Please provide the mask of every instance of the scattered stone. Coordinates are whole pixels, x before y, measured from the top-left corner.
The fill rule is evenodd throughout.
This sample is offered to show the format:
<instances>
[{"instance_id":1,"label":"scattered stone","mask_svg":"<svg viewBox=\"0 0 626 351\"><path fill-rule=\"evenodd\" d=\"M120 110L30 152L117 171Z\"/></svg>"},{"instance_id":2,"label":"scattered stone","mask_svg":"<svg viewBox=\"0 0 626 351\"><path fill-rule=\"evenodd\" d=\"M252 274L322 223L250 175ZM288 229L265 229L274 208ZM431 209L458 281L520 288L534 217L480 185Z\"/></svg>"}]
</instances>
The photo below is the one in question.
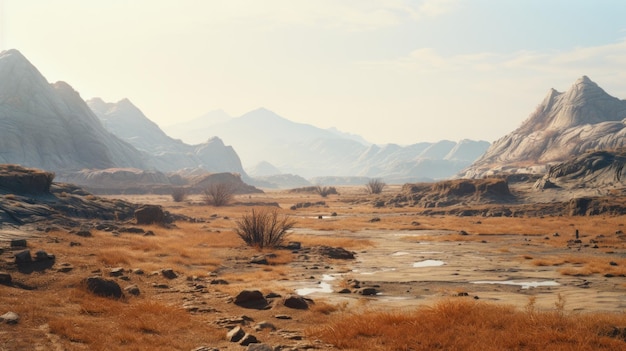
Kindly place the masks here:
<instances>
[{"instance_id":1,"label":"scattered stone","mask_svg":"<svg viewBox=\"0 0 626 351\"><path fill-rule=\"evenodd\" d=\"M35 260L39 261L48 260L54 260L55 258L55 256L51 254L48 254L46 251L40 250L36 252L35 256Z\"/></svg>"},{"instance_id":2,"label":"scattered stone","mask_svg":"<svg viewBox=\"0 0 626 351\"><path fill-rule=\"evenodd\" d=\"M291 250L300 250L301 248L301 242L297 242L293 241L291 242L289 242L285 247L286 249Z\"/></svg>"},{"instance_id":3,"label":"scattered stone","mask_svg":"<svg viewBox=\"0 0 626 351\"><path fill-rule=\"evenodd\" d=\"M254 326L254 330L257 331L261 331L265 329L269 329L273 331L277 330L276 329L275 325L267 321L261 321Z\"/></svg>"},{"instance_id":4,"label":"scattered stone","mask_svg":"<svg viewBox=\"0 0 626 351\"><path fill-rule=\"evenodd\" d=\"M132 273L138 275L143 275L145 273L142 269L138 268L132 270Z\"/></svg>"},{"instance_id":5,"label":"scattered stone","mask_svg":"<svg viewBox=\"0 0 626 351\"><path fill-rule=\"evenodd\" d=\"M303 338L302 334L296 331L284 330L282 330L278 332L279 335L284 338L290 340L302 340Z\"/></svg>"},{"instance_id":6,"label":"scattered stone","mask_svg":"<svg viewBox=\"0 0 626 351\"><path fill-rule=\"evenodd\" d=\"M155 205L143 205L134 212L135 219L138 225L151 224L163 224L165 221L165 214L161 206Z\"/></svg>"},{"instance_id":7,"label":"scattered stone","mask_svg":"<svg viewBox=\"0 0 626 351\"><path fill-rule=\"evenodd\" d=\"M288 320L292 319L292 317L288 315L281 314L279 315L275 315L274 318L282 320Z\"/></svg>"},{"instance_id":8,"label":"scattered stone","mask_svg":"<svg viewBox=\"0 0 626 351\"><path fill-rule=\"evenodd\" d=\"M140 291L139 287L135 284L134 284L124 288L124 291L132 295L136 296L140 295Z\"/></svg>"},{"instance_id":9,"label":"scattered stone","mask_svg":"<svg viewBox=\"0 0 626 351\"><path fill-rule=\"evenodd\" d=\"M145 230L141 228L137 227L123 227L118 229L119 233L123 233L140 234L144 234L145 236Z\"/></svg>"},{"instance_id":10,"label":"scattered stone","mask_svg":"<svg viewBox=\"0 0 626 351\"><path fill-rule=\"evenodd\" d=\"M283 304L284 306L289 308L305 310L309 308L309 305L314 303L312 299L306 298L302 296L294 294L288 294L283 300Z\"/></svg>"},{"instance_id":11,"label":"scattered stone","mask_svg":"<svg viewBox=\"0 0 626 351\"><path fill-rule=\"evenodd\" d=\"M229 284L226 280L222 279L214 279L210 281L210 284L215 285L227 285Z\"/></svg>"},{"instance_id":12,"label":"scattered stone","mask_svg":"<svg viewBox=\"0 0 626 351\"><path fill-rule=\"evenodd\" d=\"M264 255L260 255L252 258L249 262L249 263L254 264L266 265L269 263L266 256Z\"/></svg>"},{"instance_id":13,"label":"scattered stone","mask_svg":"<svg viewBox=\"0 0 626 351\"><path fill-rule=\"evenodd\" d=\"M148 230L148 231L144 233L144 236L155 236L155 234L152 230Z\"/></svg>"},{"instance_id":14,"label":"scattered stone","mask_svg":"<svg viewBox=\"0 0 626 351\"><path fill-rule=\"evenodd\" d=\"M464 236L469 235L466 231L462 230L460 230L459 232L459 236L460 235Z\"/></svg>"},{"instance_id":15,"label":"scattered stone","mask_svg":"<svg viewBox=\"0 0 626 351\"><path fill-rule=\"evenodd\" d=\"M211 347L205 346L202 346L195 348L190 351L220 351L218 350L220 349Z\"/></svg>"},{"instance_id":16,"label":"scattered stone","mask_svg":"<svg viewBox=\"0 0 626 351\"><path fill-rule=\"evenodd\" d=\"M242 290L235 298L234 303L239 306L245 308L264 309L268 307L268 302L260 291L256 290Z\"/></svg>"},{"instance_id":17,"label":"scattered stone","mask_svg":"<svg viewBox=\"0 0 626 351\"><path fill-rule=\"evenodd\" d=\"M20 318L18 314L10 311L0 316L0 321L2 321L6 323L7 324L16 324L19 322L19 318Z\"/></svg>"},{"instance_id":18,"label":"scattered stone","mask_svg":"<svg viewBox=\"0 0 626 351\"><path fill-rule=\"evenodd\" d=\"M246 349L246 351L274 351L274 348L266 344L260 343L251 343Z\"/></svg>"},{"instance_id":19,"label":"scattered stone","mask_svg":"<svg viewBox=\"0 0 626 351\"><path fill-rule=\"evenodd\" d=\"M266 300L268 298L277 298L281 297L281 295L275 292L271 292L269 293L265 296Z\"/></svg>"},{"instance_id":20,"label":"scattered stone","mask_svg":"<svg viewBox=\"0 0 626 351\"><path fill-rule=\"evenodd\" d=\"M243 329L239 326L236 326L227 333L226 337L228 341L233 342L238 342L243 339L246 334Z\"/></svg>"},{"instance_id":21,"label":"scattered stone","mask_svg":"<svg viewBox=\"0 0 626 351\"><path fill-rule=\"evenodd\" d=\"M469 293L465 292L460 292L455 295L457 296L462 297L466 297L469 296Z\"/></svg>"},{"instance_id":22,"label":"scattered stone","mask_svg":"<svg viewBox=\"0 0 626 351\"><path fill-rule=\"evenodd\" d=\"M73 270L74 267L69 263L63 263L57 268L57 272L66 273L67 273Z\"/></svg>"},{"instance_id":23,"label":"scattered stone","mask_svg":"<svg viewBox=\"0 0 626 351\"><path fill-rule=\"evenodd\" d=\"M343 294L350 294L351 292L351 290L347 288L343 288L342 290L338 291L338 293Z\"/></svg>"},{"instance_id":24,"label":"scattered stone","mask_svg":"<svg viewBox=\"0 0 626 351\"><path fill-rule=\"evenodd\" d=\"M375 217L371 219L370 218L369 222L379 222L382 220L378 217Z\"/></svg>"},{"instance_id":25,"label":"scattered stone","mask_svg":"<svg viewBox=\"0 0 626 351\"><path fill-rule=\"evenodd\" d=\"M378 290L372 287L365 287L357 290L357 293L361 295L368 296L373 296L378 294Z\"/></svg>"},{"instance_id":26,"label":"scattered stone","mask_svg":"<svg viewBox=\"0 0 626 351\"><path fill-rule=\"evenodd\" d=\"M166 269L161 270L161 273L165 278L170 279L174 279L178 277L178 275L170 268Z\"/></svg>"},{"instance_id":27,"label":"scattered stone","mask_svg":"<svg viewBox=\"0 0 626 351\"><path fill-rule=\"evenodd\" d=\"M240 345L243 346L247 346L251 344L257 343L259 342L257 338L253 335L248 333L247 332L239 342Z\"/></svg>"},{"instance_id":28,"label":"scattered stone","mask_svg":"<svg viewBox=\"0 0 626 351\"><path fill-rule=\"evenodd\" d=\"M101 277L89 277L84 281L86 286L88 290L92 292L93 294L105 297L111 297L119 299L123 296L122 291L120 287L116 282L112 280L108 280Z\"/></svg>"},{"instance_id":29,"label":"scattered stone","mask_svg":"<svg viewBox=\"0 0 626 351\"><path fill-rule=\"evenodd\" d=\"M77 236L84 237L92 237L92 233L88 230L80 230L75 233Z\"/></svg>"},{"instance_id":30,"label":"scattered stone","mask_svg":"<svg viewBox=\"0 0 626 351\"><path fill-rule=\"evenodd\" d=\"M9 273L0 271L0 284L5 285L11 285L12 281L12 278L10 274Z\"/></svg>"},{"instance_id":31,"label":"scattered stone","mask_svg":"<svg viewBox=\"0 0 626 351\"><path fill-rule=\"evenodd\" d=\"M109 276L114 277L119 277L123 275L124 273L124 268L120 267L115 267L117 268L112 268L110 271Z\"/></svg>"},{"instance_id":32,"label":"scattered stone","mask_svg":"<svg viewBox=\"0 0 626 351\"><path fill-rule=\"evenodd\" d=\"M318 250L319 254L320 254L329 258L334 259L354 259L355 257L353 252L348 251L343 248L339 247L321 246L320 246Z\"/></svg>"},{"instance_id":33,"label":"scattered stone","mask_svg":"<svg viewBox=\"0 0 626 351\"><path fill-rule=\"evenodd\" d=\"M15 263L17 264L21 264L28 263L32 262L32 258L30 252L30 250L25 250L15 254Z\"/></svg>"},{"instance_id":34,"label":"scattered stone","mask_svg":"<svg viewBox=\"0 0 626 351\"><path fill-rule=\"evenodd\" d=\"M27 243L26 239L12 239L10 243L10 247L13 248L18 248L27 247Z\"/></svg>"},{"instance_id":35,"label":"scattered stone","mask_svg":"<svg viewBox=\"0 0 626 351\"><path fill-rule=\"evenodd\" d=\"M73 242L73 241L69 243L70 247L79 246L81 246L81 243L77 242Z\"/></svg>"},{"instance_id":36,"label":"scattered stone","mask_svg":"<svg viewBox=\"0 0 626 351\"><path fill-rule=\"evenodd\" d=\"M161 283L162 284L153 284L154 289L155 288L162 289L169 289L169 285Z\"/></svg>"},{"instance_id":37,"label":"scattered stone","mask_svg":"<svg viewBox=\"0 0 626 351\"><path fill-rule=\"evenodd\" d=\"M235 317L221 318L219 319L214 321L214 323L222 327L224 327L230 329L236 326L241 325L245 325L249 323L247 322L253 321L253 319L247 316L243 315L239 317Z\"/></svg>"},{"instance_id":38,"label":"scattered stone","mask_svg":"<svg viewBox=\"0 0 626 351\"><path fill-rule=\"evenodd\" d=\"M608 263L612 266L618 266L618 263L613 261L612 261Z\"/></svg>"}]
</instances>

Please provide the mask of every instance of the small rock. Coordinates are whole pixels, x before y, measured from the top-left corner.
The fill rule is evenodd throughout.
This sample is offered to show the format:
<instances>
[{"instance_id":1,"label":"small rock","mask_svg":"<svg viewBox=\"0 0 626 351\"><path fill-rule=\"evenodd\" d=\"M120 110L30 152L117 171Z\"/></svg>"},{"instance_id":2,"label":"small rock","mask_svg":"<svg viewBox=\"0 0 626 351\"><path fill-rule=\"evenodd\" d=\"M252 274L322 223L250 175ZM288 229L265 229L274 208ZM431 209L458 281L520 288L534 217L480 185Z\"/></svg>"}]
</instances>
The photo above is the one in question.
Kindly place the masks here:
<instances>
[{"instance_id":1,"label":"small rock","mask_svg":"<svg viewBox=\"0 0 626 351\"><path fill-rule=\"evenodd\" d=\"M178 277L178 275L170 268L166 269L161 270L161 273L165 278L170 279L174 279Z\"/></svg>"},{"instance_id":2,"label":"small rock","mask_svg":"<svg viewBox=\"0 0 626 351\"><path fill-rule=\"evenodd\" d=\"M123 275L124 273L124 268L120 267L115 267L117 268L112 268L110 271L109 276L114 277L118 277Z\"/></svg>"},{"instance_id":3,"label":"small rock","mask_svg":"<svg viewBox=\"0 0 626 351\"><path fill-rule=\"evenodd\" d=\"M253 335L248 333L247 332L239 342L239 344L243 346L247 346L251 344L257 343L259 342L257 338Z\"/></svg>"},{"instance_id":4,"label":"small rock","mask_svg":"<svg viewBox=\"0 0 626 351\"><path fill-rule=\"evenodd\" d=\"M275 315L274 318L282 320L288 320L292 319L292 317L288 315L285 315L281 314L279 315Z\"/></svg>"},{"instance_id":5,"label":"small rock","mask_svg":"<svg viewBox=\"0 0 626 351\"><path fill-rule=\"evenodd\" d=\"M227 333L226 337L228 341L233 342L239 342L246 334L243 329L239 326L236 326Z\"/></svg>"},{"instance_id":6,"label":"small rock","mask_svg":"<svg viewBox=\"0 0 626 351\"><path fill-rule=\"evenodd\" d=\"M57 272L66 273L67 273L73 270L74 267L69 263L64 263L60 264L59 268L57 268Z\"/></svg>"},{"instance_id":7,"label":"small rock","mask_svg":"<svg viewBox=\"0 0 626 351\"><path fill-rule=\"evenodd\" d=\"M347 288L343 288L342 290L338 291L338 293L343 294L350 294L351 292L351 290Z\"/></svg>"},{"instance_id":8,"label":"small rock","mask_svg":"<svg viewBox=\"0 0 626 351\"><path fill-rule=\"evenodd\" d=\"M613 261L612 260L609 264L612 266L618 266L618 263Z\"/></svg>"},{"instance_id":9,"label":"small rock","mask_svg":"<svg viewBox=\"0 0 626 351\"><path fill-rule=\"evenodd\" d=\"M260 291L256 290L242 290L235 298L234 303L239 306L247 308L263 309L268 306L268 302Z\"/></svg>"},{"instance_id":10,"label":"small rock","mask_svg":"<svg viewBox=\"0 0 626 351\"><path fill-rule=\"evenodd\" d=\"M143 275L145 273L142 269L138 268L132 270L132 273L138 275Z\"/></svg>"},{"instance_id":11,"label":"small rock","mask_svg":"<svg viewBox=\"0 0 626 351\"><path fill-rule=\"evenodd\" d=\"M10 247L12 248L23 247L27 247L27 243L26 239L12 239L10 243Z\"/></svg>"},{"instance_id":12,"label":"small rock","mask_svg":"<svg viewBox=\"0 0 626 351\"><path fill-rule=\"evenodd\" d=\"M134 285L126 286L128 287L124 288L124 291L132 295L136 296L140 295L140 290L137 285L133 284Z\"/></svg>"},{"instance_id":13,"label":"small rock","mask_svg":"<svg viewBox=\"0 0 626 351\"><path fill-rule=\"evenodd\" d=\"M369 222L379 222L382 220L378 217L375 217L371 219L370 218Z\"/></svg>"},{"instance_id":14,"label":"small rock","mask_svg":"<svg viewBox=\"0 0 626 351\"><path fill-rule=\"evenodd\" d=\"M151 230L149 230L145 232L144 235L145 236L155 236L155 233Z\"/></svg>"},{"instance_id":15,"label":"small rock","mask_svg":"<svg viewBox=\"0 0 626 351\"><path fill-rule=\"evenodd\" d=\"M80 230L76 232L76 236L77 235L81 237L92 237L92 233L88 230Z\"/></svg>"},{"instance_id":16,"label":"small rock","mask_svg":"<svg viewBox=\"0 0 626 351\"><path fill-rule=\"evenodd\" d=\"M0 320L8 324L16 324L19 322L19 318L20 318L18 314L10 311L0 316Z\"/></svg>"},{"instance_id":17,"label":"small rock","mask_svg":"<svg viewBox=\"0 0 626 351\"><path fill-rule=\"evenodd\" d=\"M289 250L300 250L301 248L301 242L297 242L293 241L287 244L285 248Z\"/></svg>"},{"instance_id":18,"label":"small rock","mask_svg":"<svg viewBox=\"0 0 626 351\"><path fill-rule=\"evenodd\" d=\"M81 246L81 243L77 242L73 242L73 241L69 243L70 247L79 246Z\"/></svg>"},{"instance_id":19,"label":"small rock","mask_svg":"<svg viewBox=\"0 0 626 351\"><path fill-rule=\"evenodd\" d=\"M250 343L246 349L246 351L274 351L274 348L266 344L260 343L252 343L251 345Z\"/></svg>"},{"instance_id":20,"label":"small rock","mask_svg":"<svg viewBox=\"0 0 626 351\"><path fill-rule=\"evenodd\" d=\"M266 256L264 255L259 255L261 256L256 256L252 258L249 262L249 263L254 264L266 265L269 263Z\"/></svg>"},{"instance_id":21,"label":"small rock","mask_svg":"<svg viewBox=\"0 0 626 351\"><path fill-rule=\"evenodd\" d=\"M222 279L214 279L210 281L210 284L215 285L227 285L229 284L226 280Z\"/></svg>"},{"instance_id":22,"label":"small rock","mask_svg":"<svg viewBox=\"0 0 626 351\"><path fill-rule=\"evenodd\" d=\"M462 230L460 232L459 230L459 235L463 235L464 236L469 235L466 231Z\"/></svg>"},{"instance_id":23,"label":"small rock","mask_svg":"<svg viewBox=\"0 0 626 351\"><path fill-rule=\"evenodd\" d=\"M0 271L0 284L5 285L11 285L12 281L12 278L10 274L9 273Z\"/></svg>"},{"instance_id":24,"label":"small rock","mask_svg":"<svg viewBox=\"0 0 626 351\"><path fill-rule=\"evenodd\" d=\"M378 294L378 292L375 288L371 287L363 287L365 288L358 289L357 292L358 294L366 296L373 296Z\"/></svg>"},{"instance_id":25,"label":"small rock","mask_svg":"<svg viewBox=\"0 0 626 351\"><path fill-rule=\"evenodd\" d=\"M51 254L48 254L46 251L40 250L36 252L35 256L35 260L39 261L48 260L54 260L55 258L55 256Z\"/></svg>"},{"instance_id":26,"label":"small rock","mask_svg":"<svg viewBox=\"0 0 626 351\"><path fill-rule=\"evenodd\" d=\"M18 264L28 263L32 262L32 258L30 252L30 250L25 250L15 254L15 263Z\"/></svg>"},{"instance_id":27,"label":"small rock","mask_svg":"<svg viewBox=\"0 0 626 351\"><path fill-rule=\"evenodd\" d=\"M254 326L254 328L256 331L260 331L265 329L269 329L273 331L277 330L276 329L275 325L267 321L261 321Z\"/></svg>"}]
</instances>

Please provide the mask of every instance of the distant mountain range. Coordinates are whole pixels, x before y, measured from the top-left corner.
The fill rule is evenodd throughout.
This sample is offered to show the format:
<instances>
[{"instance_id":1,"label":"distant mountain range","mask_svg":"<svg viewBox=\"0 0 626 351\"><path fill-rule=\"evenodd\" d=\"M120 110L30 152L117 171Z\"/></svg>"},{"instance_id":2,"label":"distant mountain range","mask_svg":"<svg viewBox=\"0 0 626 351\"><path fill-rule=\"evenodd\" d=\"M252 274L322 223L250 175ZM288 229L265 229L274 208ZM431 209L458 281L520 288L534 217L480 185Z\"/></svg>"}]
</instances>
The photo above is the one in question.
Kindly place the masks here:
<instances>
[{"instance_id":1,"label":"distant mountain range","mask_svg":"<svg viewBox=\"0 0 626 351\"><path fill-rule=\"evenodd\" d=\"M493 143L485 153L469 167L461 172L461 176L473 178L502 173L545 173L550 165L566 161L590 150L614 149L626 146L626 101L611 96L587 77L583 76L577 80L567 92L560 92L552 88L533 114L517 129Z\"/></svg>"},{"instance_id":2,"label":"distant mountain range","mask_svg":"<svg viewBox=\"0 0 626 351\"><path fill-rule=\"evenodd\" d=\"M309 179L315 178L320 181L342 177L359 177L382 178L390 182L398 182L440 179L452 176L478 158L489 146L488 142L464 140L460 142L442 141L435 143L422 143L406 146L390 144L380 146L369 143L360 136L344 133L334 129L323 129L307 124L293 122L261 107L236 118L227 116L223 111L214 111L200 118L168 127L168 133L192 143L216 135L235 147L249 173L261 176L270 176L268 169L285 174L296 174Z\"/></svg>"}]
</instances>

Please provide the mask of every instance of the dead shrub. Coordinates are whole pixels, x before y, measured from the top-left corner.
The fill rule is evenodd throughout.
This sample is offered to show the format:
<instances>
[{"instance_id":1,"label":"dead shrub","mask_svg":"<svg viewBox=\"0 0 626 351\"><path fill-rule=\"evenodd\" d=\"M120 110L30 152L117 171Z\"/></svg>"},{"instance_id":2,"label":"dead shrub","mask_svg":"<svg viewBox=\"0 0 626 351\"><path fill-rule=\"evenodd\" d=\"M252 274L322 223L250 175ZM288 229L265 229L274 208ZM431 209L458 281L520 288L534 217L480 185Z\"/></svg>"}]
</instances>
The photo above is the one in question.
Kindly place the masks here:
<instances>
[{"instance_id":1,"label":"dead shrub","mask_svg":"<svg viewBox=\"0 0 626 351\"><path fill-rule=\"evenodd\" d=\"M171 195L174 202L182 202L186 199L187 195L186 189L182 187L174 187L172 190L172 191Z\"/></svg>"},{"instance_id":2,"label":"dead shrub","mask_svg":"<svg viewBox=\"0 0 626 351\"><path fill-rule=\"evenodd\" d=\"M288 216L282 214L275 208L262 207L258 208L254 208L248 213L244 214L240 220L236 221L236 226L235 231L240 238L244 240L247 245L256 247L260 249L267 247L276 247L281 245L285 240L289 230L297 223Z\"/></svg>"},{"instance_id":3,"label":"dead shrub","mask_svg":"<svg viewBox=\"0 0 626 351\"><path fill-rule=\"evenodd\" d=\"M329 195L333 194L337 194L338 196L338 193L335 187L329 186L316 186L314 191L322 197L326 197Z\"/></svg>"},{"instance_id":4,"label":"dead shrub","mask_svg":"<svg viewBox=\"0 0 626 351\"><path fill-rule=\"evenodd\" d=\"M383 190L386 185L380 178L374 178L376 179L371 179L366 185L366 190L368 194L378 194L382 193Z\"/></svg>"},{"instance_id":5,"label":"dead shrub","mask_svg":"<svg viewBox=\"0 0 626 351\"><path fill-rule=\"evenodd\" d=\"M233 198L234 194L234 189L232 185L227 183L213 183L207 187L204 191L204 200L207 205L217 206L215 207L225 206L229 204Z\"/></svg>"}]
</instances>

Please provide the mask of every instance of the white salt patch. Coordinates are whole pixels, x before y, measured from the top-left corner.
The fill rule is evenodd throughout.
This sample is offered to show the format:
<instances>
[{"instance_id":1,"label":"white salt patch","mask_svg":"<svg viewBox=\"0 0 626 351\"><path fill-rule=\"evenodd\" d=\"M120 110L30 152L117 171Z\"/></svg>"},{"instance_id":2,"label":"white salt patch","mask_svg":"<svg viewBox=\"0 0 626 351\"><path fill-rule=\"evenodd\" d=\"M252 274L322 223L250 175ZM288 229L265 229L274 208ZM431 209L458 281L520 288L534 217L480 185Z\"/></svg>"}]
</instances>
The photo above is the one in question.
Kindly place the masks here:
<instances>
[{"instance_id":1,"label":"white salt patch","mask_svg":"<svg viewBox=\"0 0 626 351\"><path fill-rule=\"evenodd\" d=\"M432 267L441 266L445 264L445 262L444 261L436 260L423 260L425 261L415 262L413 265L413 267L417 268L428 267Z\"/></svg>"},{"instance_id":2,"label":"white salt patch","mask_svg":"<svg viewBox=\"0 0 626 351\"><path fill-rule=\"evenodd\" d=\"M333 276L324 274L322 277L322 281L315 287L311 288L306 288L296 289L296 294L303 296L308 295L314 293L333 293L332 286L326 281L332 281L337 279Z\"/></svg>"},{"instance_id":3,"label":"white salt patch","mask_svg":"<svg viewBox=\"0 0 626 351\"><path fill-rule=\"evenodd\" d=\"M495 284L512 285L521 286L522 289L526 289L539 287L546 286L559 286L560 284L554 281L531 281L527 282L521 281L513 281L510 280L506 281L476 281L471 283L476 284Z\"/></svg>"},{"instance_id":4,"label":"white salt patch","mask_svg":"<svg viewBox=\"0 0 626 351\"><path fill-rule=\"evenodd\" d=\"M400 256L409 255L409 253L408 252L398 251L399 252L395 252L391 255L394 256Z\"/></svg>"}]
</instances>

